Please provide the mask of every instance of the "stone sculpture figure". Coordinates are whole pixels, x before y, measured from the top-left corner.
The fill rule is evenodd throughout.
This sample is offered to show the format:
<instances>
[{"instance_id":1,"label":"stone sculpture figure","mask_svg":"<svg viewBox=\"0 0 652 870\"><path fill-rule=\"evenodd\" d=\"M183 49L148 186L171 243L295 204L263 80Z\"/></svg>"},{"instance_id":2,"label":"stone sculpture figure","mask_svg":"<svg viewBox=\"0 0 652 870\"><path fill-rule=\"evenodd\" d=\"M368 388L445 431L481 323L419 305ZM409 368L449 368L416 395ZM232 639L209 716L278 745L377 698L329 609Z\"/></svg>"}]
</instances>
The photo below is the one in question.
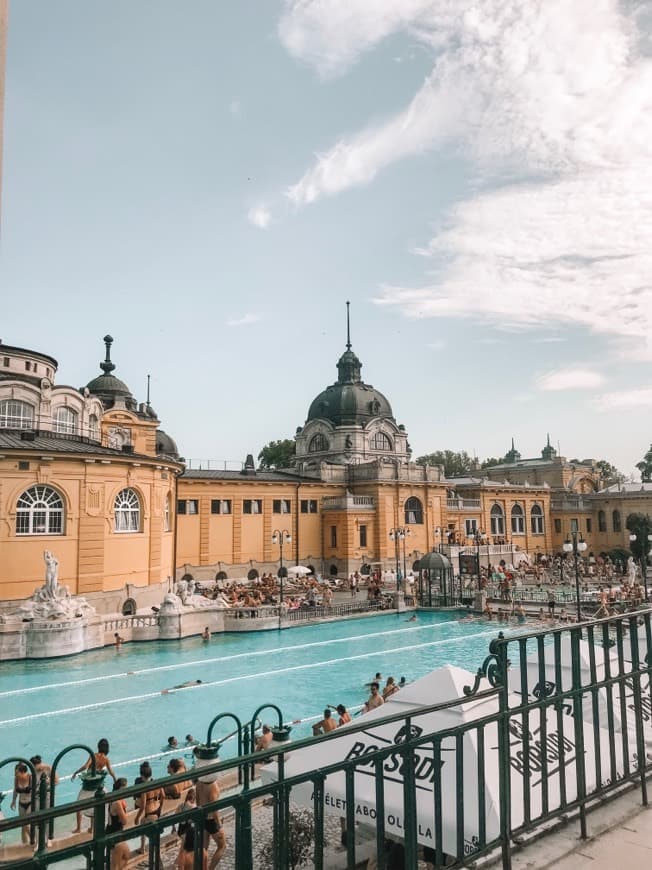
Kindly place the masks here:
<instances>
[{"instance_id":1,"label":"stone sculpture figure","mask_svg":"<svg viewBox=\"0 0 652 870\"><path fill-rule=\"evenodd\" d=\"M45 576L45 588L49 594L55 597L58 584L58 579L59 563L57 559L51 551L46 550L44 553L44 559L46 567Z\"/></svg>"},{"instance_id":2,"label":"stone sculpture figure","mask_svg":"<svg viewBox=\"0 0 652 870\"><path fill-rule=\"evenodd\" d=\"M636 565L634 558L630 556L627 562L627 570L629 582L633 585L635 583L636 579L637 570Z\"/></svg>"}]
</instances>

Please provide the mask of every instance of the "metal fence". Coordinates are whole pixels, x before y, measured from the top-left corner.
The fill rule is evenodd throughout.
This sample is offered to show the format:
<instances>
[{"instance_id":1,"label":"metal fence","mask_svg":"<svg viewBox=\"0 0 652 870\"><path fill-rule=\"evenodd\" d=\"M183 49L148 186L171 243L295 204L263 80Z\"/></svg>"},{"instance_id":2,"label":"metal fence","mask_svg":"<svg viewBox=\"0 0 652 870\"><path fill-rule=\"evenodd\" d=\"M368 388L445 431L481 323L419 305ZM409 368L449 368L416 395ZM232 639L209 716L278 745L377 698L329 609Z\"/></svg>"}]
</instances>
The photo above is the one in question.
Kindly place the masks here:
<instances>
[{"instance_id":1,"label":"metal fence","mask_svg":"<svg viewBox=\"0 0 652 870\"><path fill-rule=\"evenodd\" d=\"M31 817L37 847L33 857L3 862L9 868L47 867L69 857L97 870L110 866L110 854L117 844L142 834L149 842L149 870L160 867L160 839L174 823L187 822L195 831L195 867L202 867L201 840L208 814L216 811L234 816L235 867L244 870L259 867L256 848L264 835L255 808L263 798L273 804L273 867L286 870L293 864L292 809L296 803L308 809L313 829L310 861L317 870L323 870L327 845L326 814L342 818L345 847L341 865L353 870L360 856L355 829L362 824L373 834L379 870L387 868L386 840L389 835L401 844L406 869L415 870L421 849L436 866L466 866L492 850L501 850L503 867L509 870L515 839L558 817L577 817L581 836L587 836L587 812L616 790L635 784L647 804L646 777L652 770L645 743L652 737L652 629L650 608L638 612L581 625L510 636L497 635L474 681L454 700L423 707L401 703L401 711L388 716L369 714L321 737L280 744L254 755L251 751L253 734L263 710L271 706L282 733L282 712L272 704L259 708L245 725L231 714L221 714L210 725L205 744L218 751L212 733L217 720L226 717L236 723L240 756L223 762L209 762L190 777L230 776L239 786L202 805L111 834L105 829L106 807L113 797L100 790L84 803L58 805L53 791L49 803L44 782L32 793L33 805L44 807ZM55 843L48 849L48 828L56 819L82 808L94 814L94 838L62 848ZM120 791L120 797L133 797L157 786L179 782L190 776L186 773ZM0 835L21 827L25 818L0 821ZM267 772L262 781L252 779L254 758ZM18 763L11 757L0 766Z\"/></svg>"}]
</instances>

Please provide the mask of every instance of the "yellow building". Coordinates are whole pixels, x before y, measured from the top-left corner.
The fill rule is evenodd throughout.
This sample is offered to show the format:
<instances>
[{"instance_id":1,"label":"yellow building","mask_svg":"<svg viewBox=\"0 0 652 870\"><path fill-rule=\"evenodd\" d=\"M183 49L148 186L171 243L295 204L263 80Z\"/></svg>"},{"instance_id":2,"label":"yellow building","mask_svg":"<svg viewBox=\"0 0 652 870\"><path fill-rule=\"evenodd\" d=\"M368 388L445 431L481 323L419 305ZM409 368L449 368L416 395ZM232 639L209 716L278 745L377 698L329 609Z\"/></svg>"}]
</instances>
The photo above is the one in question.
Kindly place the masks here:
<instances>
[{"instance_id":1,"label":"yellow building","mask_svg":"<svg viewBox=\"0 0 652 870\"><path fill-rule=\"evenodd\" d=\"M112 374L115 367L110 358L111 336L107 336L102 373L81 390L56 384L57 362L50 356L0 343L0 597L5 600L28 597L44 579L43 551L51 549L59 560L59 580L74 594L92 594L158 584L174 574L174 504L176 497L176 478L182 470L172 441L158 429L158 421L149 403L138 406L126 385Z\"/></svg>"},{"instance_id":2,"label":"yellow building","mask_svg":"<svg viewBox=\"0 0 652 870\"><path fill-rule=\"evenodd\" d=\"M406 428L395 420L388 398L362 379L362 366L349 341L337 364L337 380L319 393L310 405L305 423L296 430L296 457L290 469L257 470L250 456L240 471L185 469L173 440L164 433L149 401L138 404L127 386L115 376L109 335L100 373L82 389L56 384L57 361L45 354L0 344L0 600L26 598L43 580L43 551L54 551L60 563L60 581L104 609L117 609L132 597L138 604L159 602L173 577L189 573L197 579L238 578L279 570L282 544L284 565L303 564L322 574L345 576L358 569L414 568L420 557L433 549L447 548L455 568L458 554L480 547L485 561L519 561L521 557L560 551L566 536L577 528L595 553L629 545L626 516L633 511L652 513L652 485L623 485L601 489L599 470L592 461L569 463L547 443L540 459L522 460L513 445L502 464L464 478L446 480L440 467L412 463Z\"/></svg>"}]
</instances>

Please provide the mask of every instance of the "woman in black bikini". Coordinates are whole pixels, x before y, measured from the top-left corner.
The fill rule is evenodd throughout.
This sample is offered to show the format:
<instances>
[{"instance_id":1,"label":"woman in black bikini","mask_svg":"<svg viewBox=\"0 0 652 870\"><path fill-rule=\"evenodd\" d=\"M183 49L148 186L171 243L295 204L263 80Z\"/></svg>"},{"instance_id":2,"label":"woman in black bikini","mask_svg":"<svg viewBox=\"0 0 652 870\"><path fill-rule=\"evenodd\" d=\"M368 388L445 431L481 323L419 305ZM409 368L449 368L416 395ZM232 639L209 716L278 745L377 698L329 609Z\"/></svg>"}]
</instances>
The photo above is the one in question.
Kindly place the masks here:
<instances>
[{"instance_id":1,"label":"woman in black bikini","mask_svg":"<svg viewBox=\"0 0 652 870\"><path fill-rule=\"evenodd\" d=\"M32 794L32 777L26 764L21 762L15 767L14 785L11 809L15 810L17 799L18 805L19 816L26 816L31 812ZM24 844L29 843L29 826L26 825L21 828L21 837Z\"/></svg>"},{"instance_id":2,"label":"woman in black bikini","mask_svg":"<svg viewBox=\"0 0 652 870\"><path fill-rule=\"evenodd\" d=\"M109 823L106 828L107 833L122 831L125 827L128 820L126 802L123 798L118 797L110 803L108 808L109 816ZM127 866L131 853L127 842L123 841L114 845L111 851L111 870L124 870ZM127 778L119 778L114 782L113 789L113 793L128 786Z\"/></svg>"},{"instance_id":3,"label":"woman in black bikini","mask_svg":"<svg viewBox=\"0 0 652 870\"><path fill-rule=\"evenodd\" d=\"M159 819L165 798L163 789L160 786L151 790L140 794L136 799L136 803L138 811L135 820L136 826L142 821L150 821ZM152 779L152 770L149 762L145 761L140 766L140 777L136 778L135 784L146 783ZM145 848L145 838L142 836L140 852L144 854Z\"/></svg>"}]
</instances>

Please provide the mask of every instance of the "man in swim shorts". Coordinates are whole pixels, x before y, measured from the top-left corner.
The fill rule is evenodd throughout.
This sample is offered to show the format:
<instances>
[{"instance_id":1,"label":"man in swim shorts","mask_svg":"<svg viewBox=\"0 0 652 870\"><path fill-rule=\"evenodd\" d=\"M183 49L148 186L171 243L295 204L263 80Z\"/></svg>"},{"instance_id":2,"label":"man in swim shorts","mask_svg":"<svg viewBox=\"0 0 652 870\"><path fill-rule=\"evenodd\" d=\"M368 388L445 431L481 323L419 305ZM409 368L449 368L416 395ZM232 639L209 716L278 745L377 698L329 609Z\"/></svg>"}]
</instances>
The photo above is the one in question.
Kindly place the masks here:
<instances>
[{"instance_id":1,"label":"man in swim shorts","mask_svg":"<svg viewBox=\"0 0 652 870\"><path fill-rule=\"evenodd\" d=\"M217 848L212 857L209 866L209 870L214 870L224 854L226 847L226 838L218 811L214 810L207 813L204 819L204 846L207 850L211 839L215 842ZM219 800L220 788L215 780L209 783L199 780L196 785L197 806L205 806Z\"/></svg>"}]
</instances>

